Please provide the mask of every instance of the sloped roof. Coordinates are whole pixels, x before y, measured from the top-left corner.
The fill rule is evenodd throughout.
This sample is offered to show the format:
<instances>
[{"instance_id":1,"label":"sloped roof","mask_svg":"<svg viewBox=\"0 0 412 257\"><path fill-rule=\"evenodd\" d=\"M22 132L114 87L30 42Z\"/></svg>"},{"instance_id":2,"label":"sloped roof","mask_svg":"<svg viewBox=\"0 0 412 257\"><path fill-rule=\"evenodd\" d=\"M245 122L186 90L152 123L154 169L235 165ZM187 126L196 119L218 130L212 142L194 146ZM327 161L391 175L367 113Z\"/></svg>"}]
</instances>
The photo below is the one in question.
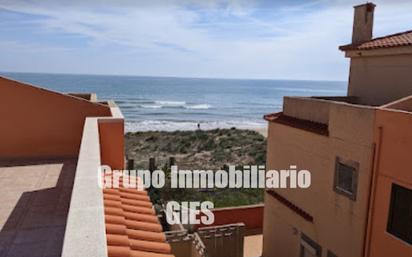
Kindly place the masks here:
<instances>
[{"instance_id":1,"label":"sloped roof","mask_svg":"<svg viewBox=\"0 0 412 257\"><path fill-rule=\"evenodd\" d=\"M121 186L117 189L104 189L103 193L104 197L104 201L105 217L108 252L108 257L173 257L170 246L167 242L149 197L146 191L140 191L136 189L126 189Z\"/></svg>"},{"instance_id":2,"label":"sloped roof","mask_svg":"<svg viewBox=\"0 0 412 257\"><path fill-rule=\"evenodd\" d=\"M305 120L289 116L283 114L283 112L277 112L279 113L274 113L268 114L263 117L266 121L273 122L284 125L292 127L321 135L325 136L329 136L329 134L328 125L308 120Z\"/></svg>"},{"instance_id":3,"label":"sloped roof","mask_svg":"<svg viewBox=\"0 0 412 257\"><path fill-rule=\"evenodd\" d=\"M354 50L368 50L386 48L399 47L404 46L408 46L412 45L412 30L411 30L403 32L376 38L371 40L360 44L352 44L341 46L338 48L343 51Z\"/></svg>"}]
</instances>

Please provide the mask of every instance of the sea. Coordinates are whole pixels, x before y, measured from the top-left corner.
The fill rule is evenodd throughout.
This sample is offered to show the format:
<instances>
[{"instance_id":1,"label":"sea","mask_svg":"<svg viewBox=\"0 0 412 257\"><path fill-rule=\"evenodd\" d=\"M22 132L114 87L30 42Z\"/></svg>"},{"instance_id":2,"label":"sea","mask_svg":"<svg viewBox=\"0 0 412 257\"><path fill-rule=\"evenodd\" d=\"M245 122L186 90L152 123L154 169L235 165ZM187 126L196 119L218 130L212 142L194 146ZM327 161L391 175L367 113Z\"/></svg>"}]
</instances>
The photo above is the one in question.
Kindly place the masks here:
<instances>
[{"instance_id":1,"label":"sea","mask_svg":"<svg viewBox=\"0 0 412 257\"><path fill-rule=\"evenodd\" d=\"M267 127L262 115L282 110L283 96L337 96L346 94L347 82L339 81L270 80L242 79L177 78L171 77L122 76L106 75L82 75L26 73L4 73L0 75L49 89L61 92L92 92L97 94L99 100L114 100L120 108L126 119L126 132L158 130L166 131L183 130L196 130L199 123L201 129L227 128L258 129Z\"/></svg>"}]
</instances>

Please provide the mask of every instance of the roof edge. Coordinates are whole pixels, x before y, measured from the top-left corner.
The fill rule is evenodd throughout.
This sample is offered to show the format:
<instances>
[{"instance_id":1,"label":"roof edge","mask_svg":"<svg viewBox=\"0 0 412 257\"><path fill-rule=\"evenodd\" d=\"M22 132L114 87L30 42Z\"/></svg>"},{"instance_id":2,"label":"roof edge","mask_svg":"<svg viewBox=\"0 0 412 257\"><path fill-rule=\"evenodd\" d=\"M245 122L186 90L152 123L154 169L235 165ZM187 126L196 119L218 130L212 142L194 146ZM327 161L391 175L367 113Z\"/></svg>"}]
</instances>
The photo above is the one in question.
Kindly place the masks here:
<instances>
[{"instance_id":1,"label":"roof edge","mask_svg":"<svg viewBox=\"0 0 412 257\"><path fill-rule=\"evenodd\" d=\"M406 46L408 45L391 46L385 47L377 47L366 49L358 49L356 48L365 43L374 42L374 41L388 38L396 36L398 36L409 33L412 33L412 30L408 30L406 31L400 32L383 36L375 38L372 39L367 41L356 44L348 44L339 46L339 50L343 51L358 50L368 50L384 48L392 48L397 47Z\"/></svg>"}]
</instances>

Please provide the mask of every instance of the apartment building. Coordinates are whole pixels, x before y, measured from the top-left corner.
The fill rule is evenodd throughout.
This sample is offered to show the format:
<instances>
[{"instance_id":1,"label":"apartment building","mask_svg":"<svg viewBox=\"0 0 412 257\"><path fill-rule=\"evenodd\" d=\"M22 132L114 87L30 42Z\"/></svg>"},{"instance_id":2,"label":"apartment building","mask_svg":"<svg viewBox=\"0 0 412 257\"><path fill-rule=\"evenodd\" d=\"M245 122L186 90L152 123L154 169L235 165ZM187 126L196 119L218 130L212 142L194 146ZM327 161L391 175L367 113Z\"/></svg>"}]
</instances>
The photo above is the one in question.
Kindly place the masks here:
<instances>
[{"instance_id":1,"label":"apartment building","mask_svg":"<svg viewBox=\"0 0 412 257\"><path fill-rule=\"evenodd\" d=\"M412 249L410 244L411 224L411 186L412 178L406 168L406 152L410 152L408 131L411 127L407 120L411 117L409 111L410 105L409 97L412 93L412 31L400 33L378 38L372 38L375 5L371 3L355 6L352 42L340 48L350 60L349 86L347 96L327 97L284 97L283 112L266 115L268 122L267 169L281 170L293 165L310 171L312 175L312 185L307 189L284 189L268 190L265 194L263 257L304 257L308 256L329 257L392 256L412 256ZM397 170L390 168L396 161Z\"/></svg>"}]
</instances>

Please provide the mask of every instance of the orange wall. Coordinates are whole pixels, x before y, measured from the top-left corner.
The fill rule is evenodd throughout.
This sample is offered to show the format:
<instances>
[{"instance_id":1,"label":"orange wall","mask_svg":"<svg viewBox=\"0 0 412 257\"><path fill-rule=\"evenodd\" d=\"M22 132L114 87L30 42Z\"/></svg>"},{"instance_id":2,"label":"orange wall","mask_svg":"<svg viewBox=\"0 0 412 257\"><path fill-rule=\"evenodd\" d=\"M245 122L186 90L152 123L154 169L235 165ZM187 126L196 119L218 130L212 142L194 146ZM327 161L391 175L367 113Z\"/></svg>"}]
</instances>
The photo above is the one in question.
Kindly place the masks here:
<instances>
[{"instance_id":1,"label":"orange wall","mask_svg":"<svg viewBox=\"0 0 412 257\"><path fill-rule=\"evenodd\" d=\"M110 166L113 169L117 169L121 170L124 169L124 161L125 157L124 152L124 119L104 119L99 119L99 132L100 142L101 160L101 164Z\"/></svg>"},{"instance_id":2,"label":"orange wall","mask_svg":"<svg viewBox=\"0 0 412 257\"><path fill-rule=\"evenodd\" d=\"M404 112L385 110L377 110L376 115L376 125L375 132L376 142L379 142L379 127L382 127L380 139L380 143L377 149L377 167L376 171L377 179L373 205L373 209L370 238L370 252L369 257L385 257L389 256L404 257L412 256L412 246L406 243L386 232L389 211L392 182L408 188L412 189L411 155L412 143L412 114Z\"/></svg>"},{"instance_id":3,"label":"orange wall","mask_svg":"<svg viewBox=\"0 0 412 257\"><path fill-rule=\"evenodd\" d=\"M0 77L0 101L1 105L0 114L0 159L8 159L73 156L78 154L85 118L91 116L111 116L110 108L100 104L90 102L86 100L54 92Z\"/></svg>"}]
</instances>

